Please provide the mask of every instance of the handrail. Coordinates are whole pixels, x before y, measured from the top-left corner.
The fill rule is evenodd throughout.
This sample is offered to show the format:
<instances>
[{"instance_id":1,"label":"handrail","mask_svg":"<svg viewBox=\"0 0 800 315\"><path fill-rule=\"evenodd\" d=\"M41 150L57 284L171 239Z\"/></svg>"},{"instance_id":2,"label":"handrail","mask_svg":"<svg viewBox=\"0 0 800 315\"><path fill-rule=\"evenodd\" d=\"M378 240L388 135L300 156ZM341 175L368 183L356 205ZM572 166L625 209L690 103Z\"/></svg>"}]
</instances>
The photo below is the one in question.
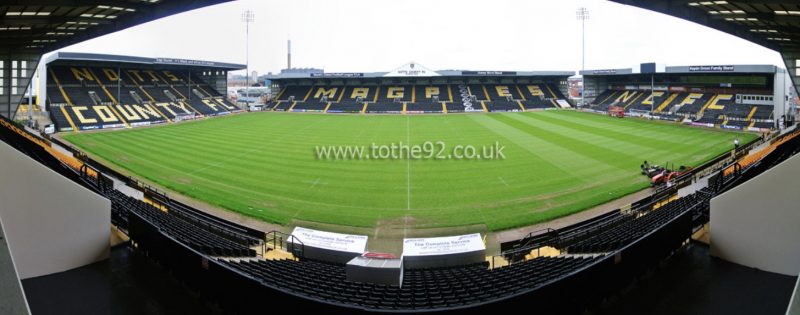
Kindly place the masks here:
<instances>
[{"instance_id":1,"label":"handrail","mask_svg":"<svg viewBox=\"0 0 800 315\"><path fill-rule=\"evenodd\" d=\"M523 245L520 245L514 248L501 252L500 256L505 256L506 258L510 257L514 258L518 254L530 252L531 250L552 244L551 242L558 243L557 236L553 236L553 237L540 242L532 243L527 243ZM553 240L554 237L557 240Z\"/></svg>"},{"instance_id":2,"label":"handrail","mask_svg":"<svg viewBox=\"0 0 800 315\"><path fill-rule=\"evenodd\" d=\"M529 232L525 238L529 238L534 236L544 234L555 231L554 229L550 228L546 228L544 229L537 230L535 231ZM541 232L544 231L544 233L538 233L536 232Z\"/></svg>"},{"instance_id":3,"label":"handrail","mask_svg":"<svg viewBox=\"0 0 800 315\"><path fill-rule=\"evenodd\" d=\"M304 243L300 239L293 235L284 233L276 230L274 230L267 233L265 237L265 246L272 243L272 248L280 248L289 252L296 258L304 258Z\"/></svg>"},{"instance_id":4,"label":"handrail","mask_svg":"<svg viewBox=\"0 0 800 315\"><path fill-rule=\"evenodd\" d=\"M557 230L550 228L542 229L530 232L516 244L511 248L501 252L501 255L505 256L514 255L534 249L536 245L537 246L548 244L552 242L554 238L558 238ZM545 236L545 239L539 239L540 236ZM555 235L551 234L555 233Z\"/></svg>"}]
</instances>

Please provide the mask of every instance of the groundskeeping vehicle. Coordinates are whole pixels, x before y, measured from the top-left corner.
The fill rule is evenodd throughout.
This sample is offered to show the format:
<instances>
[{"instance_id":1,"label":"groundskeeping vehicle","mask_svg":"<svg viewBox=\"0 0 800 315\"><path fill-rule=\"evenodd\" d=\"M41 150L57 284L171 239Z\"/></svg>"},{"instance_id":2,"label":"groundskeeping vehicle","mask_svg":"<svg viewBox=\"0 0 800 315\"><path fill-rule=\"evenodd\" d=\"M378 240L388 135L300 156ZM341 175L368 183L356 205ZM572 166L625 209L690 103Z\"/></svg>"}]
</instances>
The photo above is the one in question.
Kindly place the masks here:
<instances>
[{"instance_id":1,"label":"groundskeeping vehicle","mask_svg":"<svg viewBox=\"0 0 800 315\"><path fill-rule=\"evenodd\" d=\"M692 171L693 168L688 166L681 166L676 170L671 162L668 162L665 167L661 169L661 171L656 173L655 175L651 176L651 186L655 187L656 186L667 183L674 179L679 177Z\"/></svg>"}]
</instances>

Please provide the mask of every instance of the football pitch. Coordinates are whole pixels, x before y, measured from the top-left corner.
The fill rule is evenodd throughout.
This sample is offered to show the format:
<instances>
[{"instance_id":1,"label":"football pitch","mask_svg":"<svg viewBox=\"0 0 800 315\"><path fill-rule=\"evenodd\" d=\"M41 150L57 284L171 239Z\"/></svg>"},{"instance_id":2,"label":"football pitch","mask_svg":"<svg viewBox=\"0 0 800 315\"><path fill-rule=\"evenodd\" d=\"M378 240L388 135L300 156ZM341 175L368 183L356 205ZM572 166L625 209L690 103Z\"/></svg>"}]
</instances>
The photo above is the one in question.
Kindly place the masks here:
<instances>
[{"instance_id":1,"label":"football pitch","mask_svg":"<svg viewBox=\"0 0 800 315\"><path fill-rule=\"evenodd\" d=\"M629 118L621 119L572 111L544 111L539 112L442 115L353 115L277 113L252 113L156 127L106 132L68 134L63 137L83 150L136 176L195 199L268 222L285 225L309 222L366 228L400 224L409 228L434 228L480 225L494 231L538 223L577 212L648 187L648 179L639 173L639 166L645 159L652 163L696 166L733 148L734 137L745 143L757 135L696 128ZM319 148L366 148L368 153L376 146L375 154L385 154L391 145L408 146L399 156L374 156L357 158L320 158ZM491 158L455 158L455 147L474 147L478 155L484 153L482 148L503 148ZM409 153L414 145L423 150L416 158ZM471 152L463 150L459 157Z\"/></svg>"}]
</instances>

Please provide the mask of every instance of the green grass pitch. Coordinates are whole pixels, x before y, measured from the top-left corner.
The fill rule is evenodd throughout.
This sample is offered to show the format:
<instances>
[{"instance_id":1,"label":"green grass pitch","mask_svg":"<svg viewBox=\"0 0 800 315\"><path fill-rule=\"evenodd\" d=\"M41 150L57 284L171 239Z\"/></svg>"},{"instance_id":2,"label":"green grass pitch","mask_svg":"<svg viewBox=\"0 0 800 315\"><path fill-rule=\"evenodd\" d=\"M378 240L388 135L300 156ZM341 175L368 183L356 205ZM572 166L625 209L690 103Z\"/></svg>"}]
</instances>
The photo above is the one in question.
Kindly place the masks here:
<instances>
[{"instance_id":1,"label":"green grass pitch","mask_svg":"<svg viewBox=\"0 0 800 315\"><path fill-rule=\"evenodd\" d=\"M157 127L110 132L70 134L64 138L90 153L162 186L199 200L269 222L286 225L298 220L357 227L373 227L395 221L416 228L485 224L488 230L500 230L538 223L577 212L639 190L648 186L648 180L638 172L643 160L696 166L731 149L734 138L739 137L744 144L756 135L686 127L633 119L620 119L572 111L545 111L520 113L445 115L329 115L282 113L253 113ZM426 141L443 141L449 148L456 145L504 145L505 160L317 160L314 149L316 145L360 145L402 143L420 144Z\"/></svg>"}]
</instances>

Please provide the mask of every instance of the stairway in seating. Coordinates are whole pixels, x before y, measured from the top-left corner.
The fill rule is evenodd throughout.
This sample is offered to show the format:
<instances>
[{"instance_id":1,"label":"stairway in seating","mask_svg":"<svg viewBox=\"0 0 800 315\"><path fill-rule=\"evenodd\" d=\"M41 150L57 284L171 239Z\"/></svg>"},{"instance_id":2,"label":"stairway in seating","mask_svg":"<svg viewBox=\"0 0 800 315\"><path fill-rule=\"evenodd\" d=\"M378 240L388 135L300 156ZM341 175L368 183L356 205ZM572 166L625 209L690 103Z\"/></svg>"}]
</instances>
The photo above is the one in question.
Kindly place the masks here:
<instances>
[{"instance_id":1,"label":"stairway in seating","mask_svg":"<svg viewBox=\"0 0 800 315\"><path fill-rule=\"evenodd\" d=\"M757 108L756 106L752 106L751 110L748 115L746 119L747 121L751 121L753 117L757 110Z\"/></svg>"},{"instance_id":2,"label":"stairway in seating","mask_svg":"<svg viewBox=\"0 0 800 315\"><path fill-rule=\"evenodd\" d=\"M685 98L688 97L692 94L690 93L684 96L683 100L674 105L669 109L669 113L676 113L684 106L683 101L687 99Z\"/></svg>"},{"instance_id":3,"label":"stairway in seating","mask_svg":"<svg viewBox=\"0 0 800 315\"><path fill-rule=\"evenodd\" d=\"M716 94L715 95L711 97L697 113L696 115L697 119L701 119L703 116L705 111L711 104L715 103L719 96L720 95Z\"/></svg>"},{"instance_id":4,"label":"stairway in seating","mask_svg":"<svg viewBox=\"0 0 800 315\"><path fill-rule=\"evenodd\" d=\"M673 101L678 97L679 93L673 93L654 110L656 111L654 112L659 113Z\"/></svg>"}]
</instances>

